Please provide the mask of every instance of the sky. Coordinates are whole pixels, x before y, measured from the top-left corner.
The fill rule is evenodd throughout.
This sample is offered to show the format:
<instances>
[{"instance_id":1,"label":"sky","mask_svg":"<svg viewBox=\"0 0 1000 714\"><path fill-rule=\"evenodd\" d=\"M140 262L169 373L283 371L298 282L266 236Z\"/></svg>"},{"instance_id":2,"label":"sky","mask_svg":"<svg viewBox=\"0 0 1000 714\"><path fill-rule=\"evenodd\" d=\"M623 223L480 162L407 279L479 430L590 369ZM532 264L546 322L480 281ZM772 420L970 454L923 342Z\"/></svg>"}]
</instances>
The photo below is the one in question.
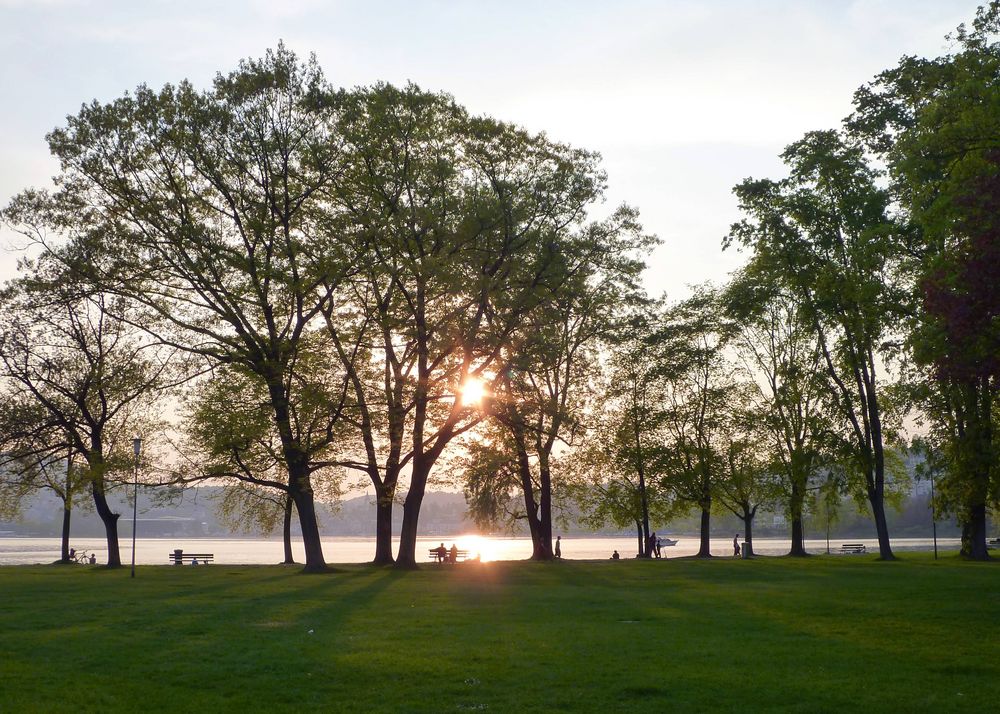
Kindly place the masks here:
<instances>
[{"instance_id":1,"label":"sky","mask_svg":"<svg viewBox=\"0 0 1000 714\"><path fill-rule=\"evenodd\" d=\"M738 253L721 251L721 241L739 215L731 190L743 177L781 177L780 151L807 131L834 128L850 113L852 92L905 55L939 56L949 50L944 36L975 15L976 0L512 0L496 1L202 0L0 0L0 207L24 188L48 186L58 167L49 155L44 135L89 101L109 102L143 83L155 88L184 79L207 88L216 73L232 71L241 58L258 57L281 41L303 58L313 52L333 85L350 87L384 81L448 92L475 114L487 114L601 154L610 184L602 213L624 202L639 208L646 231L658 235L663 243L648 260L647 286L652 293L681 299L695 283L721 280L742 261ZM0 280L12 277L19 254L17 236L0 230Z\"/></svg>"}]
</instances>

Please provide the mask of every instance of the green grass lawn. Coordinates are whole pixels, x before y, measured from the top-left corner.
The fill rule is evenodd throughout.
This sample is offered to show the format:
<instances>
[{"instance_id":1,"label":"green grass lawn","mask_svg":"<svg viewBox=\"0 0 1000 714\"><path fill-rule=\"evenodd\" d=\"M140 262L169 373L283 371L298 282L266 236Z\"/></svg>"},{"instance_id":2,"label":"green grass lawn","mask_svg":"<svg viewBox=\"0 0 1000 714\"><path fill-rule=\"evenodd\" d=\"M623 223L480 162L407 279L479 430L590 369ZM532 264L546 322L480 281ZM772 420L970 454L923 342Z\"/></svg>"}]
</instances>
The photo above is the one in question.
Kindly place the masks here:
<instances>
[{"instance_id":1,"label":"green grass lawn","mask_svg":"<svg viewBox=\"0 0 1000 714\"><path fill-rule=\"evenodd\" d=\"M612 711L986 712L1000 708L1000 563L980 564L909 554L900 562L882 563L865 556L696 561L690 560L430 565L415 573L346 565L327 575L307 576L288 566L139 567L137 574L82 566L0 567L0 712L162 711L433 712L484 710L499 712Z\"/></svg>"}]
</instances>

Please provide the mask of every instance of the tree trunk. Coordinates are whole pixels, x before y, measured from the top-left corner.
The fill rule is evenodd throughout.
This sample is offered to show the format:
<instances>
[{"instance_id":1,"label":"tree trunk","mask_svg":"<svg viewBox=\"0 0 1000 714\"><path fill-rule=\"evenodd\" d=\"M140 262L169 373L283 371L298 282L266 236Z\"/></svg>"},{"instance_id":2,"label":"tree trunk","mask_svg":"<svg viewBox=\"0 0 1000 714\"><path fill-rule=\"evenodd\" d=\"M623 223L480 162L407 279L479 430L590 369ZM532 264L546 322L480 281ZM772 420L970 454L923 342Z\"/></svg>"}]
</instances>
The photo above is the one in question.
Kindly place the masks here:
<instances>
[{"instance_id":1,"label":"tree trunk","mask_svg":"<svg viewBox=\"0 0 1000 714\"><path fill-rule=\"evenodd\" d=\"M969 559L984 561L990 559L986 543L986 509L985 504L980 503L969 508L962 518L962 528L961 555Z\"/></svg>"},{"instance_id":2,"label":"tree trunk","mask_svg":"<svg viewBox=\"0 0 1000 714\"><path fill-rule=\"evenodd\" d=\"M422 497L414 496L412 489L404 502L403 517L401 526L399 550L395 564L398 569L417 569L417 564L415 554L418 519Z\"/></svg>"},{"instance_id":3,"label":"tree trunk","mask_svg":"<svg viewBox=\"0 0 1000 714\"><path fill-rule=\"evenodd\" d=\"M976 560L989 560L986 541L986 507L994 457L992 418L993 398L988 379L967 380L960 390L964 400L965 427L958 440L959 458L966 484L963 507L958 515L962 528L961 556Z\"/></svg>"},{"instance_id":4,"label":"tree trunk","mask_svg":"<svg viewBox=\"0 0 1000 714\"><path fill-rule=\"evenodd\" d=\"M422 502L430 469L423 464L422 462L414 462L411 475L410 488L404 501L399 550L396 561L396 567L402 569L415 569L419 566L416 561L416 543L418 528L418 521Z\"/></svg>"},{"instance_id":5,"label":"tree trunk","mask_svg":"<svg viewBox=\"0 0 1000 714\"><path fill-rule=\"evenodd\" d=\"M531 560L540 561L546 561L554 559L552 551L546 551L544 544L544 538L542 534L540 522L534 512L527 514L526 520L528 521L529 530L529 534L532 540L532 551Z\"/></svg>"},{"instance_id":6,"label":"tree trunk","mask_svg":"<svg viewBox=\"0 0 1000 714\"><path fill-rule=\"evenodd\" d=\"M61 560L64 562L69 562L69 550L70 528L71 512L75 491L72 474L73 453L71 449L67 455L65 479L65 489L62 495L63 503L63 517L61 551Z\"/></svg>"},{"instance_id":7,"label":"tree trunk","mask_svg":"<svg viewBox=\"0 0 1000 714\"><path fill-rule=\"evenodd\" d=\"M68 563L70 559L69 554L70 528L72 501L71 494L63 499L63 513L61 539L61 560Z\"/></svg>"},{"instance_id":8,"label":"tree trunk","mask_svg":"<svg viewBox=\"0 0 1000 714\"><path fill-rule=\"evenodd\" d=\"M295 562L292 550L291 537L291 526L293 510L293 501L290 494L286 493L285 498L283 526L283 535L284 557L283 564L294 564Z\"/></svg>"},{"instance_id":9,"label":"tree trunk","mask_svg":"<svg viewBox=\"0 0 1000 714\"><path fill-rule=\"evenodd\" d=\"M106 465L103 459L103 450L102 435L98 432L90 434L91 442L91 450L87 456L87 464L91 474L92 492L96 510L105 527L108 553L107 568L116 568L121 567L121 560L117 525L120 514L112 512L108 504L105 491L105 480L104 476Z\"/></svg>"},{"instance_id":10,"label":"tree trunk","mask_svg":"<svg viewBox=\"0 0 1000 714\"><path fill-rule=\"evenodd\" d=\"M744 506L744 515L743 519L744 525L744 546L747 558L755 556L753 549L753 543L752 526L755 513L750 509Z\"/></svg>"},{"instance_id":11,"label":"tree trunk","mask_svg":"<svg viewBox=\"0 0 1000 714\"><path fill-rule=\"evenodd\" d=\"M703 505L701 511L700 538L700 548L695 557L702 558L707 558L711 557L710 533L710 506L707 507Z\"/></svg>"},{"instance_id":12,"label":"tree trunk","mask_svg":"<svg viewBox=\"0 0 1000 714\"><path fill-rule=\"evenodd\" d=\"M530 559L543 561L553 559L553 554L551 548L546 549L543 533L538 513L538 507L534 497L530 476L530 471L526 476L522 471L522 491L524 496L526 519L528 523L530 536L532 540L532 554Z\"/></svg>"},{"instance_id":13,"label":"tree trunk","mask_svg":"<svg viewBox=\"0 0 1000 714\"><path fill-rule=\"evenodd\" d=\"M646 541L644 537L642 522L637 520L636 523L638 549L636 558L642 558L645 550L645 545Z\"/></svg>"},{"instance_id":14,"label":"tree trunk","mask_svg":"<svg viewBox=\"0 0 1000 714\"><path fill-rule=\"evenodd\" d=\"M648 508L648 502L645 485L644 473L644 469L638 468L640 498L640 502L642 514L641 533L641 540L642 546L638 557L653 558L653 547L650 541L650 534Z\"/></svg>"},{"instance_id":15,"label":"tree trunk","mask_svg":"<svg viewBox=\"0 0 1000 714\"><path fill-rule=\"evenodd\" d=\"M892 552L889 537L885 511L883 494L881 489L869 489L868 494L873 513L879 545L880 560L894 560L895 557Z\"/></svg>"},{"instance_id":16,"label":"tree trunk","mask_svg":"<svg viewBox=\"0 0 1000 714\"><path fill-rule=\"evenodd\" d=\"M452 433L448 427L438 434L436 446L424 453L413 458L410 482L410 488L404 501L399 550L396 561L396 567L402 569L414 569L418 567L416 559L416 545L419 514L429 475L442 450L451 438ZM414 426L414 442L419 445L422 428ZM420 421L419 416L415 421Z\"/></svg>"},{"instance_id":17,"label":"tree trunk","mask_svg":"<svg viewBox=\"0 0 1000 714\"><path fill-rule=\"evenodd\" d=\"M384 489L376 487L376 549L373 564L378 565L391 565L394 561L392 550L392 518L393 500L392 496L385 493Z\"/></svg>"},{"instance_id":18,"label":"tree trunk","mask_svg":"<svg viewBox=\"0 0 1000 714\"><path fill-rule=\"evenodd\" d=\"M791 547L789 556L802 557L807 555L804 543L803 508L805 493L805 483L797 478L792 479L792 488L789 505L789 513L791 520Z\"/></svg>"},{"instance_id":19,"label":"tree trunk","mask_svg":"<svg viewBox=\"0 0 1000 714\"><path fill-rule=\"evenodd\" d=\"M649 529L647 524L643 523L640 527L641 536L640 536L642 545L638 557L641 558L652 558L654 548L650 541Z\"/></svg>"},{"instance_id":20,"label":"tree trunk","mask_svg":"<svg viewBox=\"0 0 1000 714\"><path fill-rule=\"evenodd\" d=\"M804 546L804 534L803 519L801 517L792 519L791 528L791 549L789 555L796 557L806 557L808 554Z\"/></svg>"},{"instance_id":21,"label":"tree trunk","mask_svg":"<svg viewBox=\"0 0 1000 714\"><path fill-rule=\"evenodd\" d=\"M554 559L551 535L551 520L549 524L548 538L546 537L542 519L539 515L539 505L535 498L528 455L522 444L524 437L523 431L518 428L515 433L518 446L518 469L525 505L526 520L528 521L529 531L532 541L532 551L531 560L546 561Z\"/></svg>"},{"instance_id":22,"label":"tree trunk","mask_svg":"<svg viewBox=\"0 0 1000 714\"><path fill-rule=\"evenodd\" d=\"M103 477L98 477L93 480L92 491L96 510L105 528L108 553L107 568L121 568L121 561L117 525L120 515L111 511L104 492L104 484Z\"/></svg>"},{"instance_id":23,"label":"tree trunk","mask_svg":"<svg viewBox=\"0 0 1000 714\"><path fill-rule=\"evenodd\" d=\"M653 556L649 541L649 513L644 470L644 460L642 456L640 421L638 413L638 401L636 387L633 382L633 415L632 419L637 457L636 469L639 483L639 488L642 522L640 541L639 556L649 558Z\"/></svg>"},{"instance_id":24,"label":"tree trunk","mask_svg":"<svg viewBox=\"0 0 1000 714\"><path fill-rule=\"evenodd\" d=\"M316 513L307 454L293 431L287 392L279 371L275 370L268 373L267 380L274 424L280 436L282 451L288 473L288 494L295 503L301 530L306 559L304 573L319 573L327 570L324 558Z\"/></svg>"},{"instance_id":25,"label":"tree trunk","mask_svg":"<svg viewBox=\"0 0 1000 714\"><path fill-rule=\"evenodd\" d=\"M324 558L315 507L314 496L308 476L293 474L290 468L289 479L289 494L295 504L301 529L305 554L305 564L304 573L321 573L327 570Z\"/></svg>"},{"instance_id":26,"label":"tree trunk","mask_svg":"<svg viewBox=\"0 0 1000 714\"><path fill-rule=\"evenodd\" d=\"M540 486L539 532L541 547L541 559L553 559L552 519L551 488L551 473L546 459L543 457L540 467Z\"/></svg>"},{"instance_id":27,"label":"tree trunk","mask_svg":"<svg viewBox=\"0 0 1000 714\"><path fill-rule=\"evenodd\" d=\"M880 560L895 560L891 547L885 513L884 493L885 460L881 424L880 410L876 396L874 381L874 376L866 379L867 407L871 429L871 443L874 466L874 475L873 484L869 485L868 493L874 516L879 545Z\"/></svg>"}]
</instances>

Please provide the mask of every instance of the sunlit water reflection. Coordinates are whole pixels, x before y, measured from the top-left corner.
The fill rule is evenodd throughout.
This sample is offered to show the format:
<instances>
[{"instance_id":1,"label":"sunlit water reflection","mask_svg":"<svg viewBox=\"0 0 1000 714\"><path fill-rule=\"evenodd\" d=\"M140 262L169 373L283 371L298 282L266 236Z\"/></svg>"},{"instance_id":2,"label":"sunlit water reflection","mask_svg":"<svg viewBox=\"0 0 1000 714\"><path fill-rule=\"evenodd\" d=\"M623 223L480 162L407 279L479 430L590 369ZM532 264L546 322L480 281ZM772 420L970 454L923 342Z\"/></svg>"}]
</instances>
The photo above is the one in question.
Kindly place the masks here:
<instances>
[{"instance_id":1,"label":"sunlit water reflection","mask_svg":"<svg viewBox=\"0 0 1000 714\"><path fill-rule=\"evenodd\" d=\"M169 554L176 548L195 553L213 553L217 564L274 564L284 559L281 539L162 538L146 539L139 537L136 548L136 563L144 565L169 564ZM417 559L429 561L428 551L442 543L449 549L454 542L458 549L468 551L469 558L479 556L483 561L527 559L531 553L531 541L527 538L484 537L475 535L418 538ZM635 557L638 543L634 537L563 537L562 543L563 558L589 560L609 558L615 549L623 558ZM51 563L59 558L60 541L56 538L0 538L0 565ZM325 560L330 563L358 563L370 561L374 556L374 538L327 538L323 542ZM678 545L661 549L665 558L695 555L700 542L696 537L677 536ZM789 539L754 539L754 551L763 555L781 555L789 552ZM99 564L107 563L106 543L102 538L72 539L73 548L95 553ZM893 550L931 550L933 540L908 538L892 540ZM713 555L731 557L733 553L732 538L714 538L711 542ZM838 552L842 542L864 543L870 552L878 552L875 539L848 539L830 541L831 552ZM121 559L127 565L131 560L131 539L123 536L120 547ZM806 540L806 549L812 553L826 553L826 540ZM939 549L956 550L960 547L958 538L938 538ZM305 561L301 541L294 541L292 550L298 563ZM398 538L394 543L394 553L398 546Z\"/></svg>"}]
</instances>

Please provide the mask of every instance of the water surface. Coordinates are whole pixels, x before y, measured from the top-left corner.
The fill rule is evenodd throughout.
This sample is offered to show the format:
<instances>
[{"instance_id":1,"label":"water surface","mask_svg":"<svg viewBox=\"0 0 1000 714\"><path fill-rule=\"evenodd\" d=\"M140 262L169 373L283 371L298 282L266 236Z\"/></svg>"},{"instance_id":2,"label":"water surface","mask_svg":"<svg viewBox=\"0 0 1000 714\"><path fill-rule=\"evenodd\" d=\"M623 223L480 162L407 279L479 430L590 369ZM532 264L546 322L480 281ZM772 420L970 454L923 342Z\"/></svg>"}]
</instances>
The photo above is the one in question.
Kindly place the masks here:
<instances>
[{"instance_id":1,"label":"water surface","mask_svg":"<svg viewBox=\"0 0 1000 714\"><path fill-rule=\"evenodd\" d=\"M140 538L136 545L136 563L144 565L168 564L170 552L178 548L190 553L213 553L217 564L274 564L284 559L281 539L247 538ZM442 543L449 549L454 542L459 549L468 551L470 558L478 555L483 561L527 559L531 553L531 541L527 538L486 537L471 535L418 538L417 560L428 560L428 550ZM32 538L2 537L0 541L0 565L51 563L60 557L60 540L56 538ZM562 543L563 558L589 560L610 558L615 549L624 558L635 557L637 545L635 537L563 537ZM374 538L339 538L323 538L324 557L328 563L360 563L372 560L375 550ZM791 545L788 539L762 538L753 540L755 552L764 555L786 555ZM699 549L698 537L673 536L679 541L676 546L662 548L665 558L695 555ZM106 542L98 538L72 539L71 545L77 549L95 553L99 564L107 563ZM933 547L931 538L904 538L891 541L895 551L929 550ZM733 553L732 538L715 538L711 540L712 555L730 557ZM837 552L842 542L864 543L870 552L877 552L877 541L873 539L840 539L830 542L831 551ZM826 553L826 540L806 540L806 548L809 553ZM120 547L122 562L128 564L131 560L131 538L123 538ZM957 550L961 544L959 538L938 538L940 549ZM304 562L304 550L300 541L294 541L293 551L298 562ZM394 553L398 548L398 538L394 542Z\"/></svg>"}]
</instances>

